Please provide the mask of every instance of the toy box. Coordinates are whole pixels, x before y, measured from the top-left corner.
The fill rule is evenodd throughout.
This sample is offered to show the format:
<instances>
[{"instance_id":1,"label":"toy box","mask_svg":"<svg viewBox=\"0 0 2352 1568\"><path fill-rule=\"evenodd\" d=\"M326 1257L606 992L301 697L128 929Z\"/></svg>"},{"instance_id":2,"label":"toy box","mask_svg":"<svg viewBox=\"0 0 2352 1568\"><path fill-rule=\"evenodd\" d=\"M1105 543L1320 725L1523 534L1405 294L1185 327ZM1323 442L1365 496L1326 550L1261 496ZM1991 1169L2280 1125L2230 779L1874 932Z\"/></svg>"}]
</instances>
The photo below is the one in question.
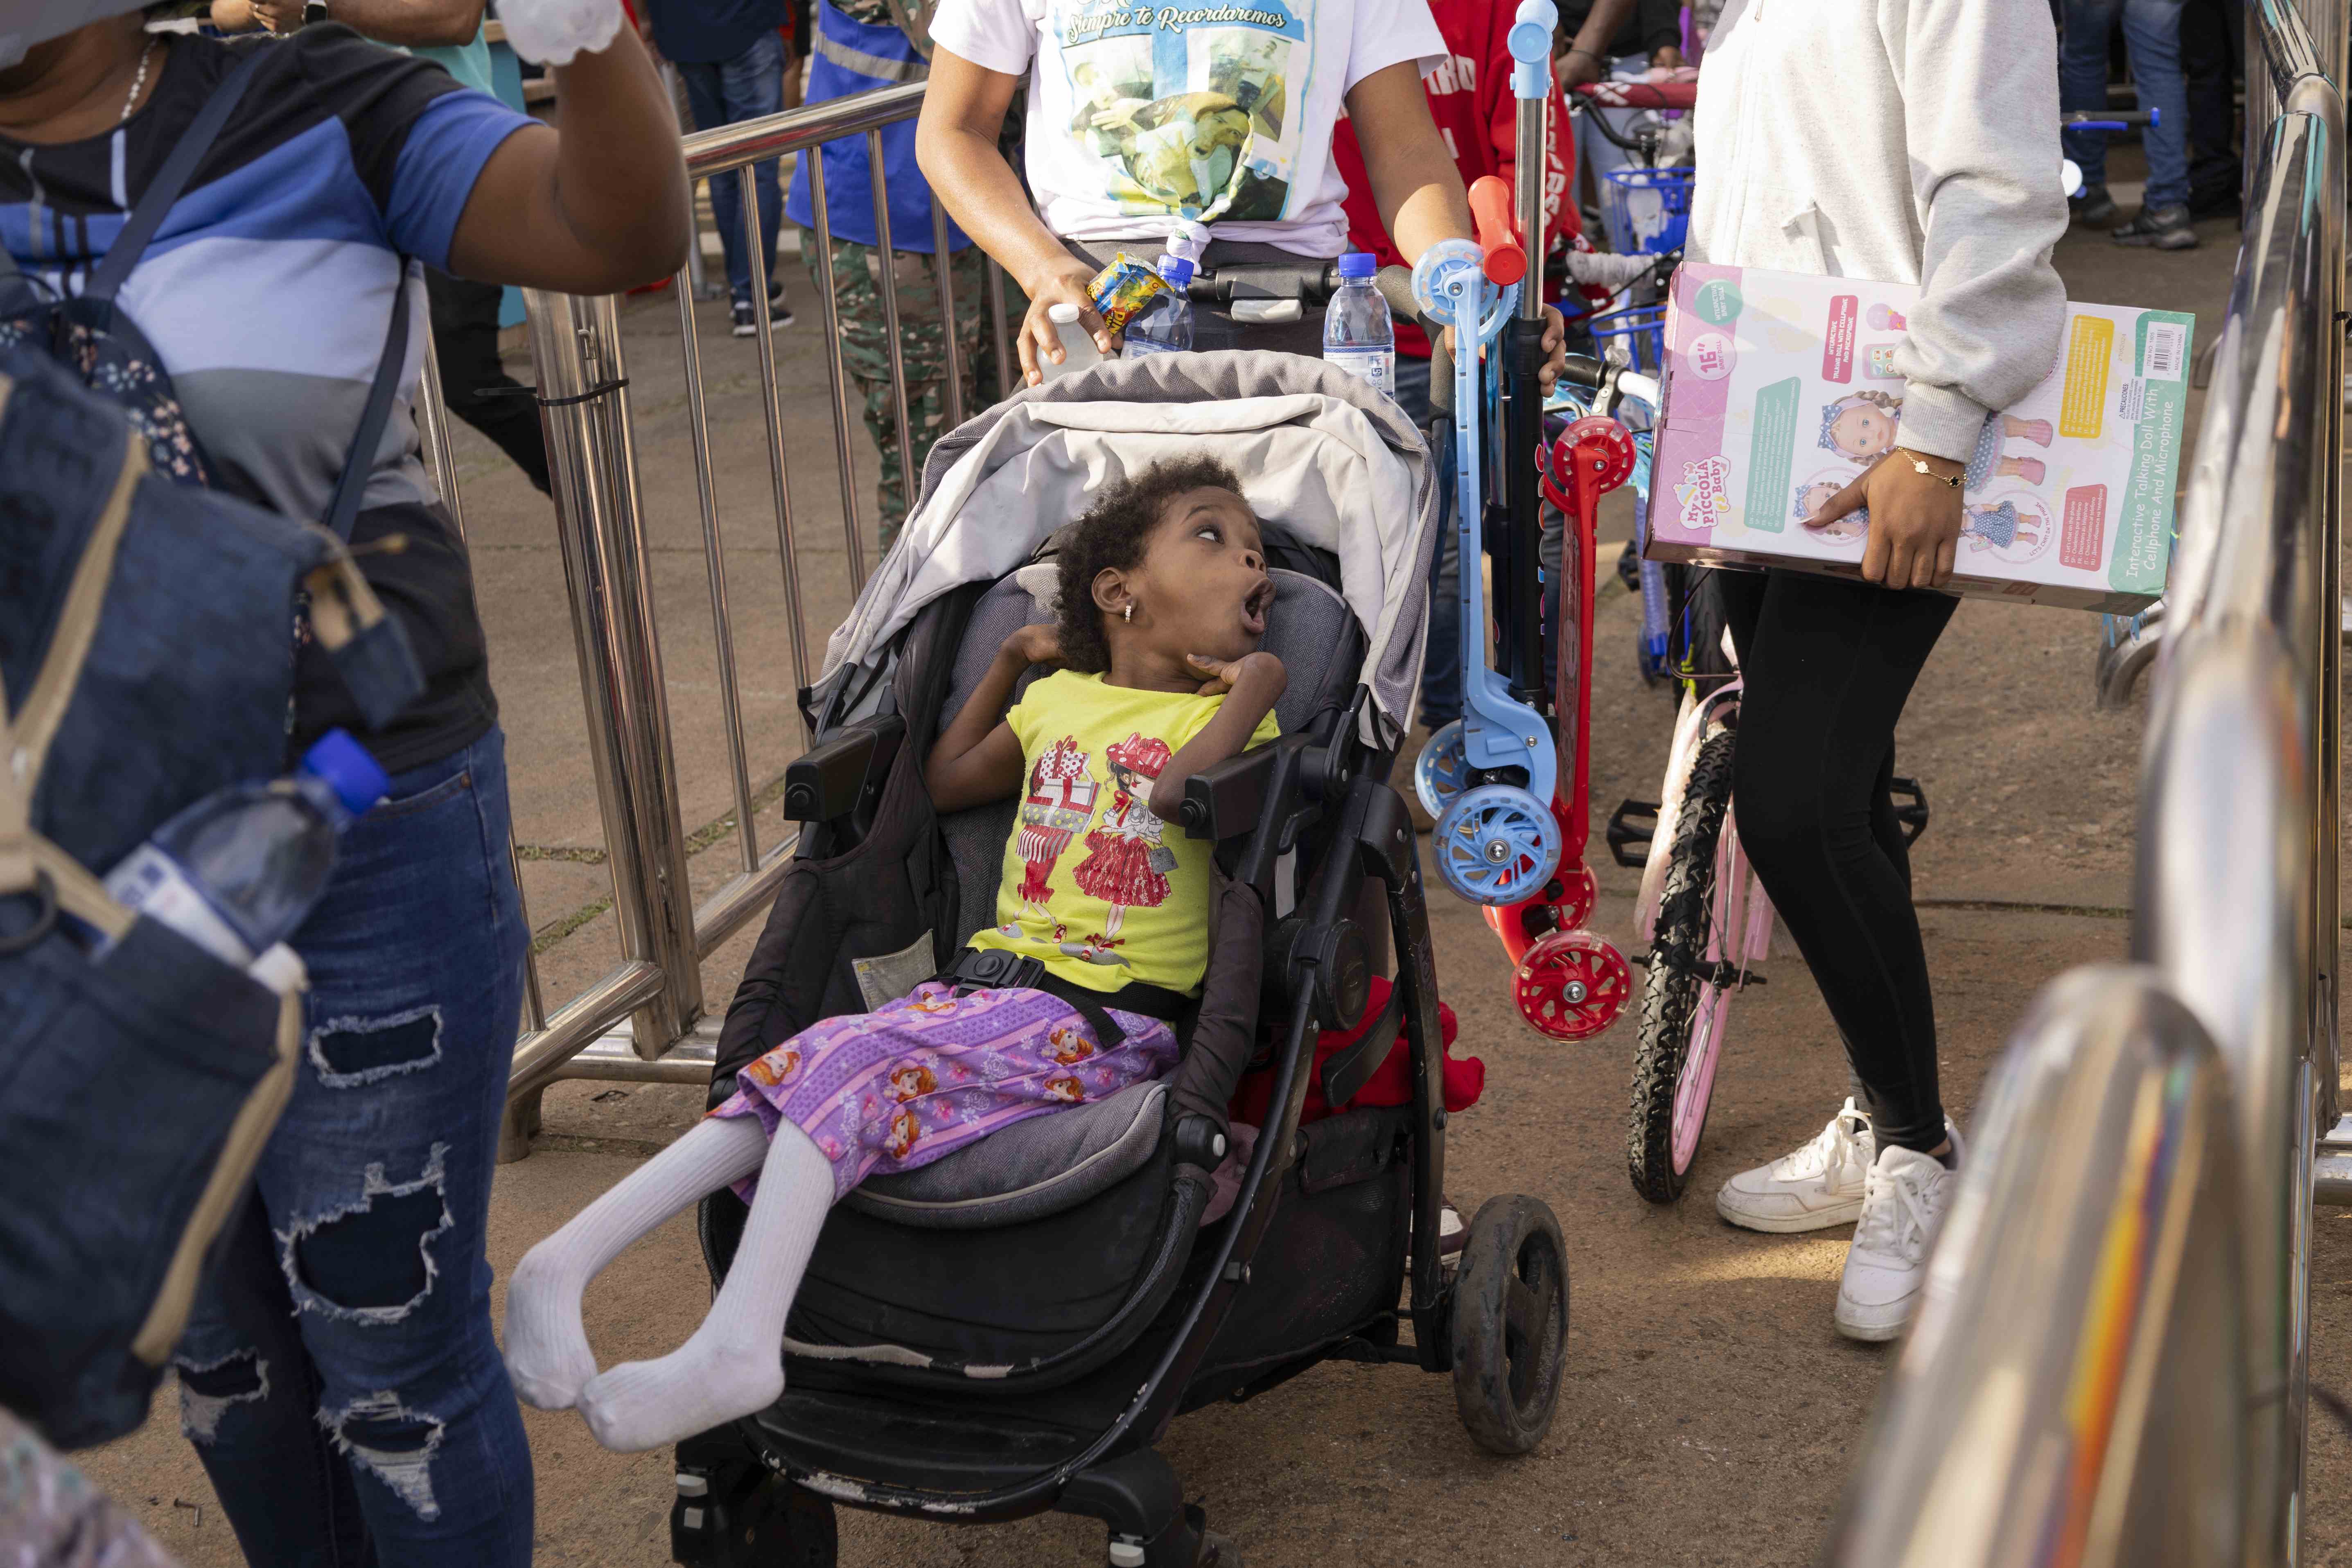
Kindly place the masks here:
<instances>
[{"instance_id":1,"label":"toy box","mask_svg":"<svg viewBox=\"0 0 2352 1568\"><path fill-rule=\"evenodd\" d=\"M1904 384L1892 365L1916 287L1692 263L1676 272L1666 320L1666 382L1656 444L1647 552L1651 559L1806 570L1859 578L1868 519L1860 511L1817 530L1802 521L1895 442ZM2180 312L2070 303L2057 366L2021 404L1988 420L1965 479L1965 524L1949 592L2117 613L2136 612L2163 593L2169 559L2194 318Z\"/></svg>"}]
</instances>

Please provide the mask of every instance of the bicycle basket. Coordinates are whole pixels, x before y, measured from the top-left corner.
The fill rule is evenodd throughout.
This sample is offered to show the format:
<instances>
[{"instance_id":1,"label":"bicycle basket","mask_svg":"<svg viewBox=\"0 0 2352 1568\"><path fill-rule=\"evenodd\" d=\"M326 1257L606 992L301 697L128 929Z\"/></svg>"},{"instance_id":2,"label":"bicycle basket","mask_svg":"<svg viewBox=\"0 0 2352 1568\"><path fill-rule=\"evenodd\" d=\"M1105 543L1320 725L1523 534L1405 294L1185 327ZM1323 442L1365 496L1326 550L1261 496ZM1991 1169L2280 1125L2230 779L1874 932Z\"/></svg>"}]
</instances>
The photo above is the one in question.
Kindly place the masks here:
<instances>
[{"instance_id":1,"label":"bicycle basket","mask_svg":"<svg viewBox=\"0 0 2352 1568\"><path fill-rule=\"evenodd\" d=\"M1612 231L1632 236L1636 248L1644 254L1666 254L1681 249L1685 240L1696 172L1690 167L1646 168L1631 166L1607 170L1605 198L1609 205Z\"/></svg>"}]
</instances>

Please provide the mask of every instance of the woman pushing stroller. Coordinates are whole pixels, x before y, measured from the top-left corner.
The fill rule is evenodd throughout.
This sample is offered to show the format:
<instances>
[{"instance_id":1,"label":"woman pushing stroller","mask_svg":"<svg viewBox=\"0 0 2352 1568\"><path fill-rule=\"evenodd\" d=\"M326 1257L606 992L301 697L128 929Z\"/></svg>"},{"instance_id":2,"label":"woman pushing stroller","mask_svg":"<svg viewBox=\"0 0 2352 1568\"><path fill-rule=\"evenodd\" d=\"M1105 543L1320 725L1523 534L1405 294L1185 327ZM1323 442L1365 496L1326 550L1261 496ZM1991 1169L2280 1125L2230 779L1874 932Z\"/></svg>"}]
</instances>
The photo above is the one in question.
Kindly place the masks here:
<instances>
[{"instance_id":1,"label":"woman pushing stroller","mask_svg":"<svg viewBox=\"0 0 2352 1568\"><path fill-rule=\"evenodd\" d=\"M737 1092L683 1138L606 1194L523 1258L509 1294L506 1357L520 1396L539 1408L580 1408L600 1443L623 1452L657 1447L766 1406L782 1394L784 1320L831 1204L871 1173L916 1169L1021 1120L1106 1097L1173 1068L1179 1050L1165 1005L1198 992L1208 959L1209 845L1169 830L1190 776L1276 735L1274 708L1287 682L1281 662L1258 647L1274 597L1255 518L1223 463L1197 457L1164 461L1112 489L1082 518L1059 554L1059 623L1015 631L930 752L924 776L941 815L1017 796L1066 803L1016 826L1007 843L995 921L971 942L1032 961L1033 984L976 986L934 979L875 1013L829 1018L778 1045L739 1074ZM686 1345L667 1357L598 1372L581 1322L585 1284L628 1244L689 1204L731 1183L752 1202L742 1240L708 1318ZM1034 666L1057 667L1016 698L1016 687Z\"/></svg>"}]
</instances>

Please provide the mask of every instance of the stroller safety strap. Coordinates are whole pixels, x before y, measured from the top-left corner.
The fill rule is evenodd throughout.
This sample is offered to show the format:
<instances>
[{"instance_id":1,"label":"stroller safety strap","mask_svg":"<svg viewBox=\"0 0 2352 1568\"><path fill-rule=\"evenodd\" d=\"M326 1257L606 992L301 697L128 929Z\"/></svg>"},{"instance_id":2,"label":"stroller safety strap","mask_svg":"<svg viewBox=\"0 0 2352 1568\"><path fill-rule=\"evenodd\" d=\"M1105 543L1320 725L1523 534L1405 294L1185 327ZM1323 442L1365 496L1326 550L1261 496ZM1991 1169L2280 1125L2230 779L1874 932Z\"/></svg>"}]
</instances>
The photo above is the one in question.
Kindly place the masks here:
<instances>
[{"instance_id":1,"label":"stroller safety strap","mask_svg":"<svg viewBox=\"0 0 2352 1568\"><path fill-rule=\"evenodd\" d=\"M965 949L937 981L951 985L959 995L979 989L1023 988L1042 991L1070 1005L1090 1026L1099 1047L1108 1050L1126 1039L1126 1033L1107 1010L1111 1007L1168 1022L1181 1037L1199 1001L1161 986L1135 983L1108 993L1076 985L1053 974L1039 959L998 949Z\"/></svg>"}]
</instances>

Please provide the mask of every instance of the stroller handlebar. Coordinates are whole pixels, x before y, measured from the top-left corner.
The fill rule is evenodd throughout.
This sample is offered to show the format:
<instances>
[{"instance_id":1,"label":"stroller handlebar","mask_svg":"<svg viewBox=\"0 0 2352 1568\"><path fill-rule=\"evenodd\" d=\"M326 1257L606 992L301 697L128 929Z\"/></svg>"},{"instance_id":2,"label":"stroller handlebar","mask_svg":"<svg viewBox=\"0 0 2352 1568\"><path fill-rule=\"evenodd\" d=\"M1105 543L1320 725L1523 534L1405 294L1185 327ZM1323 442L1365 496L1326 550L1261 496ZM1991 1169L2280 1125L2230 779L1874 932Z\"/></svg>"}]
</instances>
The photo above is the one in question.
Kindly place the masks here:
<instances>
[{"instance_id":1,"label":"stroller handlebar","mask_svg":"<svg viewBox=\"0 0 2352 1568\"><path fill-rule=\"evenodd\" d=\"M1247 314L1262 321L1297 320L1297 314L1279 314L1279 307L1286 303L1300 307L1327 304L1341 284L1336 263L1308 263L1298 265L1234 265L1196 273L1186 288L1187 298L1196 303L1237 307L1236 319ZM1400 265L1381 268L1373 281L1397 319L1420 323L1421 311L1412 296L1410 269Z\"/></svg>"}]
</instances>

